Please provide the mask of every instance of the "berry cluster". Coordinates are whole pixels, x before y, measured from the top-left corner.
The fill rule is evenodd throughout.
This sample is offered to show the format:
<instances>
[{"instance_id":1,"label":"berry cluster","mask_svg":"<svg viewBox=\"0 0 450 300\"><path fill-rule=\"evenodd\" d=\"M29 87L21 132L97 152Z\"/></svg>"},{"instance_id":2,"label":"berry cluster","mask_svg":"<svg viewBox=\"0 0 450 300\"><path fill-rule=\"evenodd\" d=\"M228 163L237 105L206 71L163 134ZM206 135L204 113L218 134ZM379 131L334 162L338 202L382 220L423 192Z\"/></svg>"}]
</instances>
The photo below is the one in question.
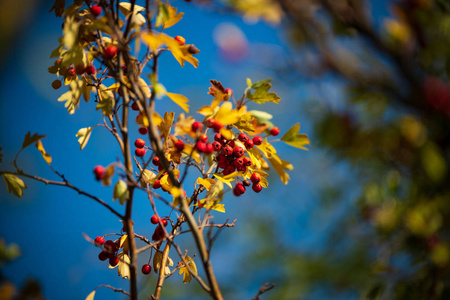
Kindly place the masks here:
<instances>
[{"instance_id":1,"label":"berry cluster","mask_svg":"<svg viewBox=\"0 0 450 300\"><path fill-rule=\"evenodd\" d=\"M164 236L164 229L161 227L161 223L165 228L168 224L168 220L165 218L160 218L156 215L153 215L150 220L151 223L156 225L157 223L158 225L155 229L155 230L152 236L152 240L155 241L161 240Z\"/></svg>"},{"instance_id":2,"label":"berry cluster","mask_svg":"<svg viewBox=\"0 0 450 300\"><path fill-rule=\"evenodd\" d=\"M99 236L95 238L94 243L97 247L102 247L103 250L100 252L98 256L101 261L105 261L105 260L109 259L109 264L114 267L115 266L119 263L119 258L117 257L117 253L120 248L119 241L120 243L120 239L115 242L111 240L109 240L105 241L104 237L100 236Z\"/></svg>"},{"instance_id":3,"label":"berry cluster","mask_svg":"<svg viewBox=\"0 0 450 300\"><path fill-rule=\"evenodd\" d=\"M146 152L145 145L145 141L142 139L136 139L134 143L135 147L136 147L135 151L135 155L138 157L142 157L144 156Z\"/></svg>"}]
</instances>

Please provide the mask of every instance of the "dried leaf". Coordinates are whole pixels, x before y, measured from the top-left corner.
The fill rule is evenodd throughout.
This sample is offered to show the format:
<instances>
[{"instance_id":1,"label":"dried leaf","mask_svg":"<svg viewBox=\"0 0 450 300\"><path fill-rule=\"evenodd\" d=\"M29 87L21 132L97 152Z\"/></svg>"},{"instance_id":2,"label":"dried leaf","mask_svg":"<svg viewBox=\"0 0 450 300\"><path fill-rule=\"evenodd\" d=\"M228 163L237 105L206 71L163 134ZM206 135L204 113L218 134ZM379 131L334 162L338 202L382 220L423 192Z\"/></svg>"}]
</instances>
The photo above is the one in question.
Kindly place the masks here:
<instances>
[{"instance_id":1,"label":"dried leaf","mask_svg":"<svg viewBox=\"0 0 450 300\"><path fill-rule=\"evenodd\" d=\"M47 153L46 152L41 141L42 140L38 140L35 145L47 163L50 164L52 161L52 157Z\"/></svg>"},{"instance_id":2,"label":"dried leaf","mask_svg":"<svg viewBox=\"0 0 450 300\"><path fill-rule=\"evenodd\" d=\"M94 295L95 297L96 290L92 291L85 299L86 300L94 300Z\"/></svg>"},{"instance_id":3,"label":"dried leaf","mask_svg":"<svg viewBox=\"0 0 450 300\"><path fill-rule=\"evenodd\" d=\"M29 146L30 145L40 140L41 139L46 137L46 135L40 135L36 133L31 136L30 132L28 132L25 136L22 145L22 150Z\"/></svg>"}]
</instances>

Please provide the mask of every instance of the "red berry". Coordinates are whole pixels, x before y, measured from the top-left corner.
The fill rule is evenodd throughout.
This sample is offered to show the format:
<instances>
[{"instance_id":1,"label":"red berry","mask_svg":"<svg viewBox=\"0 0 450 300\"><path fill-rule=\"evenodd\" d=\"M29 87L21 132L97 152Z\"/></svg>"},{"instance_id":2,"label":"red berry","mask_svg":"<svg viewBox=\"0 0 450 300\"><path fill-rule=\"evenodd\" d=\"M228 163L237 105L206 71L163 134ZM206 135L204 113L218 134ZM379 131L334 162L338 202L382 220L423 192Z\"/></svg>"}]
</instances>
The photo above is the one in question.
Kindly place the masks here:
<instances>
[{"instance_id":1,"label":"red berry","mask_svg":"<svg viewBox=\"0 0 450 300\"><path fill-rule=\"evenodd\" d=\"M218 154L216 157L216 161L219 163L227 162L226 161L226 157L222 154Z\"/></svg>"},{"instance_id":2,"label":"red berry","mask_svg":"<svg viewBox=\"0 0 450 300\"><path fill-rule=\"evenodd\" d=\"M67 68L69 69L67 70L69 74L74 76L76 73L76 71L74 67L69 67L71 68Z\"/></svg>"},{"instance_id":3,"label":"red berry","mask_svg":"<svg viewBox=\"0 0 450 300\"><path fill-rule=\"evenodd\" d=\"M222 144L220 142L216 141L212 143L212 145L215 151L220 151L222 147Z\"/></svg>"},{"instance_id":4,"label":"red berry","mask_svg":"<svg viewBox=\"0 0 450 300\"><path fill-rule=\"evenodd\" d=\"M86 74L91 75L95 74L96 72L96 70L94 66L92 65L90 65L86 67L85 70Z\"/></svg>"},{"instance_id":5,"label":"red berry","mask_svg":"<svg viewBox=\"0 0 450 300\"><path fill-rule=\"evenodd\" d=\"M228 95L230 98L233 94L233 90L231 88L227 88L226 90L225 88L225 91Z\"/></svg>"},{"instance_id":6,"label":"red berry","mask_svg":"<svg viewBox=\"0 0 450 300\"><path fill-rule=\"evenodd\" d=\"M178 36L178 35L173 38L177 41L179 41L177 42L181 45L184 45L186 41L185 40L182 36Z\"/></svg>"},{"instance_id":7,"label":"red berry","mask_svg":"<svg viewBox=\"0 0 450 300\"><path fill-rule=\"evenodd\" d=\"M219 132L223 127L223 125L219 122L215 121L212 125L212 128L214 132Z\"/></svg>"},{"instance_id":8,"label":"red berry","mask_svg":"<svg viewBox=\"0 0 450 300\"><path fill-rule=\"evenodd\" d=\"M135 147L139 148L143 148L145 145L145 141L141 139L136 139L134 144L135 146Z\"/></svg>"},{"instance_id":9,"label":"red berry","mask_svg":"<svg viewBox=\"0 0 450 300\"><path fill-rule=\"evenodd\" d=\"M153 184L153 188L155 189L159 189L161 186L160 181L158 178Z\"/></svg>"},{"instance_id":10,"label":"red berry","mask_svg":"<svg viewBox=\"0 0 450 300\"><path fill-rule=\"evenodd\" d=\"M140 127L138 131L139 131L140 134L144 135L148 133L148 129L145 127Z\"/></svg>"},{"instance_id":11,"label":"red berry","mask_svg":"<svg viewBox=\"0 0 450 300\"><path fill-rule=\"evenodd\" d=\"M246 166L251 166L252 164L252 162L250 158L246 157L244 157L243 160L243 164Z\"/></svg>"},{"instance_id":12,"label":"red berry","mask_svg":"<svg viewBox=\"0 0 450 300\"><path fill-rule=\"evenodd\" d=\"M248 180L244 180L243 182L243 186L247 187L251 185L251 182Z\"/></svg>"},{"instance_id":13,"label":"red berry","mask_svg":"<svg viewBox=\"0 0 450 300\"><path fill-rule=\"evenodd\" d=\"M131 106L132 110L135 111L139 111L139 108L136 102L133 102Z\"/></svg>"},{"instance_id":14,"label":"red berry","mask_svg":"<svg viewBox=\"0 0 450 300\"><path fill-rule=\"evenodd\" d=\"M153 215L150 220L152 224L158 224L159 222L159 217L157 215Z\"/></svg>"},{"instance_id":15,"label":"red berry","mask_svg":"<svg viewBox=\"0 0 450 300\"><path fill-rule=\"evenodd\" d=\"M137 157L141 157L145 156L146 150L143 148L139 148L135 149L135 154Z\"/></svg>"},{"instance_id":16,"label":"red berry","mask_svg":"<svg viewBox=\"0 0 450 300\"><path fill-rule=\"evenodd\" d=\"M191 128L193 132L202 131L203 127L203 124L201 122L197 121L193 123Z\"/></svg>"},{"instance_id":17,"label":"red berry","mask_svg":"<svg viewBox=\"0 0 450 300\"><path fill-rule=\"evenodd\" d=\"M254 144L253 140L251 139L250 139L246 141L245 144L246 148L249 149L253 148Z\"/></svg>"},{"instance_id":18,"label":"red berry","mask_svg":"<svg viewBox=\"0 0 450 300\"><path fill-rule=\"evenodd\" d=\"M91 14L96 17L100 15L102 10L102 8L101 7L97 5L93 5L92 7L91 5L90 11L91 9Z\"/></svg>"},{"instance_id":19,"label":"red berry","mask_svg":"<svg viewBox=\"0 0 450 300\"><path fill-rule=\"evenodd\" d=\"M204 142L205 144L207 142L208 138L208 136L206 134L202 134L200 137L200 141Z\"/></svg>"},{"instance_id":20,"label":"red berry","mask_svg":"<svg viewBox=\"0 0 450 300\"><path fill-rule=\"evenodd\" d=\"M238 182L240 183L237 183L234 189L239 191L240 195L241 194L245 193L245 188L242 183Z\"/></svg>"},{"instance_id":21,"label":"red berry","mask_svg":"<svg viewBox=\"0 0 450 300\"><path fill-rule=\"evenodd\" d=\"M220 142L222 139L222 135L220 133L216 133L214 137L214 140Z\"/></svg>"},{"instance_id":22,"label":"red berry","mask_svg":"<svg viewBox=\"0 0 450 300\"><path fill-rule=\"evenodd\" d=\"M205 154L209 154L213 153L215 149L213 145L210 143L206 143L206 148L204 152Z\"/></svg>"},{"instance_id":23,"label":"red berry","mask_svg":"<svg viewBox=\"0 0 450 300\"><path fill-rule=\"evenodd\" d=\"M113 256L115 257L111 257L109 260L109 264L114 267L115 266L119 263L120 260L119 259L117 256Z\"/></svg>"},{"instance_id":24,"label":"red berry","mask_svg":"<svg viewBox=\"0 0 450 300\"><path fill-rule=\"evenodd\" d=\"M113 45L108 45L104 50L104 55L106 59L111 59L116 55L118 50L117 46Z\"/></svg>"},{"instance_id":25,"label":"red berry","mask_svg":"<svg viewBox=\"0 0 450 300\"><path fill-rule=\"evenodd\" d=\"M212 118L211 118L207 120L206 121L205 123L208 128L211 128L216 121Z\"/></svg>"},{"instance_id":26,"label":"red berry","mask_svg":"<svg viewBox=\"0 0 450 300\"><path fill-rule=\"evenodd\" d=\"M228 164L225 170L227 171L228 175L229 174L233 173L235 170L236 169L234 165L229 164L229 166Z\"/></svg>"},{"instance_id":27,"label":"red berry","mask_svg":"<svg viewBox=\"0 0 450 300\"><path fill-rule=\"evenodd\" d=\"M153 165L158 166L160 165L160 161L159 157L155 156L152 160Z\"/></svg>"},{"instance_id":28,"label":"red berry","mask_svg":"<svg viewBox=\"0 0 450 300\"><path fill-rule=\"evenodd\" d=\"M95 167L94 168L94 172L96 180L101 180L103 178L104 172L104 167L99 165Z\"/></svg>"},{"instance_id":29,"label":"red berry","mask_svg":"<svg viewBox=\"0 0 450 300\"><path fill-rule=\"evenodd\" d=\"M273 136L277 136L280 132L279 128L277 127L272 127L274 128L270 129L270 134Z\"/></svg>"},{"instance_id":30,"label":"red berry","mask_svg":"<svg viewBox=\"0 0 450 300\"><path fill-rule=\"evenodd\" d=\"M79 66L78 64L75 68L75 70L76 74L80 75L84 73L85 71L85 66L80 64Z\"/></svg>"},{"instance_id":31,"label":"red berry","mask_svg":"<svg viewBox=\"0 0 450 300\"><path fill-rule=\"evenodd\" d=\"M245 143L248 139L247 135L245 133L241 133L238 135L238 139L242 142Z\"/></svg>"},{"instance_id":32,"label":"red berry","mask_svg":"<svg viewBox=\"0 0 450 300\"><path fill-rule=\"evenodd\" d=\"M205 152L206 151L206 147L207 147L205 142L200 141L196 143L196 150L201 153Z\"/></svg>"},{"instance_id":33,"label":"red berry","mask_svg":"<svg viewBox=\"0 0 450 300\"><path fill-rule=\"evenodd\" d=\"M109 253L113 253L117 251L118 249L117 250L117 245L114 241L110 240L108 240L104 243L103 247L104 246L105 251Z\"/></svg>"},{"instance_id":34,"label":"red berry","mask_svg":"<svg viewBox=\"0 0 450 300\"><path fill-rule=\"evenodd\" d=\"M235 147L233 150L233 154L237 157L242 157L244 154L244 149L241 147Z\"/></svg>"},{"instance_id":35,"label":"red berry","mask_svg":"<svg viewBox=\"0 0 450 300\"><path fill-rule=\"evenodd\" d=\"M52 88L56 90L60 88L61 88L62 84L60 80L54 80L52 83Z\"/></svg>"},{"instance_id":36,"label":"red berry","mask_svg":"<svg viewBox=\"0 0 450 300\"><path fill-rule=\"evenodd\" d=\"M152 269L150 265L149 264L145 264L143 265L141 270L143 274L147 275L150 274L150 273Z\"/></svg>"},{"instance_id":37,"label":"red berry","mask_svg":"<svg viewBox=\"0 0 450 300\"><path fill-rule=\"evenodd\" d=\"M105 252L106 251L101 251L98 256L99 260L104 261L108 259L109 257L109 253Z\"/></svg>"},{"instance_id":38,"label":"red berry","mask_svg":"<svg viewBox=\"0 0 450 300\"><path fill-rule=\"evenodd\" d=\"M261 178L260 174L255 172L255 173L252 174L250 178L251 181L255 184L260 182Z\"/></svg>"},{"instance_id":39,"label":"red berry","mask_svg":"<svg viewBox=\"0 0 450 300\"><path fill-rule=\"evenodd\" d=\"M164 219L160 219L160 220L164 227L165 227L169 224L168 223L167 219L163 218Z\"/></svg>"},{"instance_id":40,"label":"red berry","mask_svg":"<svg viewBox=\"0 0 450 300\"><path fill-rule=\"evenodd\" d=\"M233 150L231 146L227 145L229 146L225 146L222 150L222 151L225 156L229 156L229 155L233 154Z\"/></svg>"},{"instance_id":41,"label":"red berry","mask_svg":"<svg viewBox=\"0 0 450 300\"><path fill-rule=\"evenodd\" d=\"M255 184L255 182L252 186L253 191L257 193L258 193L262 190L262 186L258 183Z\"/></svg>"},{"instance_id":42,"label":"red berry","mask_svg":"<svg viewBox=\"0 0 450 300\"><path fill-rule=\"evenodd\" d=\"M62 59L58 59L55 61L55 65L60 65L62 61Z\"/></svg>"},{"instance_id":43,"label":"red berry","mask_svg":"<svg viewBox=\"0 0 450 300\"><path fill-rule=\"evenodd\" d=\"M235 142L236 141L232 140L230 141L229 141L228 145L233 148L235 147Z\"/></svg>"},{"instance_id":44,"label":"red berry","mask_svg":"<svg viewBox=\"0 0 450 300\"><path fill-rule=\"evenodd\" d=\"M247 168L246 166L242 165L240 167L239 165L236 169L237 171L242 172L246 172Z\"/></svg>"},{"instance_id":45,"label":"red berry","mask_svg":"<svg viewBox=\"0 0 450 300\"><path fill-rule=\"evenodd\" d=\"M101 236L97 236L94 241L95 246L102 246L105 242L104 238Z\"/></svg>"},{"instance_id":46,"label":"red berry","mask_svg":"<svg viewBox=\"0 0 450 300\"><path fill-rule=\"evenodd\" d=\"M152 240L157 241L163 238L164 236L164 231L160 225L158 225L155 230L152 236Z\"/></svg>"},{"instance_id":47,"label":"red berry","mask_svg":"<svg viewBox=\"0 0 450 300\"><path fill-rule=\"evenodd\" d=\"M233 163L234 166L237 167L242 166L244 162L242 158L236 158Z\"/></svg>"},{"instance_id":48,"label":"red berry","mask_svg":"<svg viewBox=\"0 0 450 300\"><path fill-rule=\"evenodd\" d=\"M182 140L178 140L175 144L175 148L179 151L180 151L180 152L184 150L185 144Z\"/></svg>"},{"instance_id":49,"label":"red berry","mask_svg":"<svg viewBox=\"0 0 450 300\"><path fill-rule=\"evenodd\" d=\"M261 145L263 143L263 139L259 136L255 136L253 139L254 145Z\"/></svg>"},{"instance_id":50,"label":"red berry","mask_svg":"<svg viewBox=\"0 0 450 300\"><path fill-rule=\"evenodd\" d=\"M225 169L227 165L228 165L226 161L222 162L219 162L218 164L219 168Z\"/></svg>"}]
</instances>

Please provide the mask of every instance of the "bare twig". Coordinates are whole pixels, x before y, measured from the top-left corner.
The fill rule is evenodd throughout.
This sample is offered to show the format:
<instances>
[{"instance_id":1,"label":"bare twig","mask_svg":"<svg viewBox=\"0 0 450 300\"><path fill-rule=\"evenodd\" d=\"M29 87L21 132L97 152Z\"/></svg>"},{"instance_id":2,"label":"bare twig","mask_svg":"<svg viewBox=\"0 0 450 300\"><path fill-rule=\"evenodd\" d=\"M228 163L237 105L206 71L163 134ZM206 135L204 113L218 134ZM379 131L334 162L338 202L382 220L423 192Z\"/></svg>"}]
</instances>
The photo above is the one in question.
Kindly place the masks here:
<instances>
[{"instance_id":1,"label":"bare twig","mask_svg":"<svg viewBox=\"0 0 450 300\"><path fill-rule=\"evenodd\" d=\"M274 288L275 286L275 284L273 283L266 282L260 289L257 294L252 300L256 300L260 299L260 296L264 293Z\"/></svg>"}]
</instances>

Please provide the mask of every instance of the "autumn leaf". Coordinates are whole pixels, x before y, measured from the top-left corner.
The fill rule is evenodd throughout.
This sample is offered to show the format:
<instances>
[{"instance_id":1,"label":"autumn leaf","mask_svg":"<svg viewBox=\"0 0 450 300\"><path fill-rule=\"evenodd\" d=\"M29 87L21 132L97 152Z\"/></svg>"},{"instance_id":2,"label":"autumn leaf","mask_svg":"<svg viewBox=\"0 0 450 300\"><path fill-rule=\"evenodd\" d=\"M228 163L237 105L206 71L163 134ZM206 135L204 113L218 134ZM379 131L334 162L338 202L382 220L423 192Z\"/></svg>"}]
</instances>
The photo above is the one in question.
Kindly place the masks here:
<instances>
[{"instance_id":1,"label":"autumn leaf","mask_svg":"<svg viewBox=\"0 0 450 300\"><path fill-rule=\"evenodd\" d=\"M94 295L95 297L96 290L92 291L85 299L86 300L94 300Z\"/></svg>"},{"instance_id":2,"label":"autumn leaf","mask_svg":"<svg viewBox=\"0 0 450 300\"><path fill-rule=\"evenodd\" d=\"M191 273L197 275L197 268L192 258L186 255L184 258L184 259L187 263L187 267L185 264L179 271L179 275L183 275L183 283L185 283L185 284L191 281L192 275L191 277Z\"/></svg>"},{"instance_id":3,"label":"autumn leaf","mask_svg":"<svg viewBox=\"0 0 450 300\"><path fill-rule=\"evenodd\" d=\"M153 269L155 273L158 273L161 267L161 264L163 256L162 252L159 252L159 251L155 253L153 259ZM166 275L170 274L170 268L167 266L173 266L173 260L169 257L167 257L166 264L164 272L164 275Z\"/></svg>"},{"instance_id":4,"label":"autumn leaf","mask_svg":"<svg viewBox=\"0 0 450 300\"><path fill-rule=\"evenodd\" d=\"M111 185L111 178L114 174L115 172L115 166L114 164L110 164L105 168L104 173L102 180L102 185L108 186Z\"/></svg>"},{"instance_id":5,"label":"autumn leaf","mask_svg":"<svg viewBox=\"0 0 450 300\"><path fill-rule=\"evenodd\" d=\"M281 139L283 141L287 144L300 149L307 150L309 150L303 146L309 144L310 142L306 134L299 134L300 128L300 123L297 123L286 132Z\"/></svg>"},{"instance_id":6,"label":"autumn leaf","mask_svg":"<svg viewBox=\"0 0 450 300\"><path fill-rule=\"evenodd\" d=\"M180 94L170 93L166 92L166 95L174 102L182 108L185 112L189 113L189 105L187 104L189 100L184 96Z\"/></svg>"},{"instance_id":7,"label":"autumn leaf","mask_svg":"<svg viewBox=\"0 0 450 300\"><path fill-rule=\"evenodd\" d=\"M23 189L26 189L27 187L23 180L16 176L11 174L6 174L6 172L3 176L4 180L5 180L8 193L13 193L16 197L20 198L23 194Z\"/></svg>"},{"instance_id":8,"label":"autumn leaf","mask_svg":"<svg viewBox=\"0 0 450 300\"><path fill-rule=\"evenodd\" d=\"M160 2L159 1L158 11L155 22L155 27L160 27L166 19L167 21L169 17L169 12L167 7L164 3Z\"/></svg>"},{"instance_id":9,"label":"autumn leaf","mask_svg":"<svg viewBox=\"0 0 450 300\"><path fill-rule=\"evenodd\" d=\"M130 257L126 254L122 252L117 255L118 259L119 257L118 270L118 275L122 277L124 279L129 279L130 277L130 270L129 266L131 263Z\"/></svg>"},{"instance_id":10,"label":"autumn leaf","mask_svg":"<svg viewBox=\"0 0 450 300\"><path fill-rule=\"evenodd\" d=\"M272 156L276 154L276 149L269 143L265 140L261 145L256 146L264 155L265 157L270 159Z\"/></svg>"},{"instance_id":11,"label":"autumn leaf","mask_svg":"<svg viewBox=\"0 0 450 300\"><path fill-rule=\"evenodd\" d=\"M201 208L207 208L205 209L215 210L220 212L225 213L225 211L224 204L220 203L220 200L216 199L212 200L207 198L197 201L199 202L198 206Z\"/></svg>"},{"instance_id":12,"label":"autumn leaf","mask_svg":"<svg viewBox=\"0 0 450 300\"><path fill-rule=\"evenodd\" d=\"M192 125L195 121L195 119L191 116L185 117L184 113L180 113L178 117L177 121L175 125L174 134L176 136L182 136L186 134L193 138L194 139L196 138L196 134L192 131Z\"/></svg>"},{"instance_id":13,"label":"autumn leaf","mask_svg":"<svg viewBox=\"0 0 450 300\"><path fill-rule=\"evenodd\" d=\"M276 24L280 23L284 14L282 9L280 5L277 1L269 0L230 0L235 6L236 10L242 12L243 18L253 23L256 21L261 19L270 23Z\"/></svg>"},{"instance_id":14,"label":"autumn leaf","mask_svg":"<svg viewBox=\"0 0 450 300\"><path fill-rule=\"evenodd\" d=\"M66 49L72 49L78 41L78 34L80 23L76 22L74 18L75 17L68 16L70 17L66 17L64 24L63 31L63 42Z\"/></svg>"},{"instance_id":15,"label":"autumn leaf","mask_svg":"<svg viewBox=\"0 0 450 300\"><path fill-rule=\"evenodd\" d=\"M134 7L133 11L131 11L132 5L131 3L125 2L120 2L119 5L119 9L128 19L131 15L131 24L135 24L139 26L143 25L146 21L145 17L140 14L139 12L141 12L145 10L145 8L141 6L137 5L134 5Z\"/></svg>"},{"instance_id":16,"label":"autumn leaf","mask_svg":"<svg viewBox=\"0 0 450 300\"><path fill-rule=\"evenodd\" d=\"M249 89L246 94L246 98L247 98L259 104L262 104L266 102L271 102L278 103L281 99L279 96L274 93L268 93L271 87L271 82L270 84L271 79L267 79L255 83L252 85L252 89L255 89L254 93L252 93Z\"/></svg>"},{"instance_id":17,"label":"autumn leaf","mask_svg":"<svg viewBox=\"0 0 450 300\"><path fill-rule=\"evenodd\" d=\"M79 137L78 142L80 145L80 150L83 150L87 143L89 139L92 132L93 127L85 127L87 128L82 128L77 132L76 137Z\"/></svg>"},{"instance_id":18,"label":"autumn leaf","mask_svg":"<svg viewBox=\"0 0 450 300\"><path fill-rule=\"evenodd\" d=\"M164 143L166 143L172 126L174 118L174 112L167 112L164 114L164 118L159 127L160 133L161 131L161 136L164 140Z\"/></svg>"},{"instance_id":19,"label":"autumn leaf","mask_svg":"<svg viewBox=\"0 0 450 300\"><path fill-rule=\"evenodd\" d=\"M50 12L54 10L56 18L57 17L62 17L64 10L65 4L65 0L55 0L55 1L52 7L49 11Z\"/></svg>"},{"instance_id":20,"label":"autumn leaf","mask_svg":"<svg viewBox=\"0 0 450 300\"><path fill-rule=\"evenodd\" d=\"M203 186L208 191L210 191L211 187L211 186L215 184L215 180L211 178L208 178L204 179L200 177L198 177L196 183Z\"/></svg>"},{"instance_id":21,"label":"autumn leaf","mask_svg":"<svg viewBox=\"0 0 450 300\"><path fill-rule=\"evenodd\" d=\"M120 180L115 184L113 192L113 198L114 202L117 198L119 201L119 202L121 205L125 203L128 197L128 187L126 183L124 181Z\"/></svg>"},{"instance_id":22,"label":"autumn leaf","mask_svg":"<svg viewBox=\"0 0 450 300\"><path fill-rule=\"evenodd\" d=\"M179 22L184 14L183 12L177 13L177 8L176 8L169 5L167 7L168 16L166 20L165 18L163 22L163 27L166 28L172 27L174 25Z\"/></svg>"},{"instance_id":23,"label":"autumn leaf","mask_svg":"<svg viewBox=\"0 0 450 300\"><path fill-rule=\"evenodd\" d=\"M99 101L96 107L96 110L102 110L102 113L107 116L111 115L113 113L113 109L115 105L115 99L114 95L106 86L102 85L101 84L99 91L98 96L99 94Z\"/></svg>"},{"instance_id":24,"label":"autumn leaf","mask_svg":"<svg viewBox=\"0 0 450 300\"><path fill-rule=\"evenodd\" d=\"M42 156L49 165L52 161L52 157L47 153L46 152L41 141L42 140L38 140L35 144L36 148L38 149Z\"/></svg>"},{"instance_id":25,"label":"autumn leaf","mask_svg":"<svg viewBox=\"0 0 450 300\"><path fill-rule=\"evenodd\" d=\"M281 159L275 154L274 153L270 159L269 157L269 161L273 167L280 177L280 178L283 183L283 184L287 184L290 178L290 176L283 170L293 170L293 165L288 162Z\"/></svg>"},{"instance_id":26,"label":"autumn leaf","mask_svg":"<svg viewBox=\"0 0 450 300\"><path fill-rule=\"evenodd\" d=\"M22 150L29 146L30 145L40 140L41 139L46 137L46 135L40 135L36 133L35 133L31 136L30 132L27 132L25 136L22 145Z\"/></svg>"},{"instance_id":27,"label":"autumn leaf","mask_svg":"<svg viewBox=\"0 0 450 300\"><path fill-rule=\"evenodd\" d=\"M232 188L231 182L235 180L235 177L242 175L242 172L234 172L232 173L227 175L217 174L218 173L213 174L216 178L226 184L231 188Z\"/></svg>"},{"instance_id":28,"label":"autumn leaf","mask_svg":"<svg viewBox=\"0 0 450 300\"><path fill-rule=\"evenodd\" d=\"M199 153L196 151L195 147L190 144L188 144L186 143L184 148L182 152L188 156L189 156L193 159L198 163L199 163L201 158Z\"/></svg>"},{"instance_id":29,"label":"autumn leaf","mask_svg":"<svg viewBox=\"0 0 450 300\"><path fill-rule=\"evenodd\" d=\"M152 184L157 177L155 173L147 169L144 169L142 172L140 181L141 187L145 187L147 183L148 184Z\"/></svg>"},{"instance_id":30,"label":"autumn leaf","mask_svg":"<svg viewBox=\"0 0 450 300\"><path fill-rule=\"evenodd\" d=\"M214 120L220 123L225 126L226 125L233 124L239 121L239 111L235 109L232 109L232 103L230 102L225 102L219 109L215 115L213 116Z\"/></svg>"}]
</instances>

